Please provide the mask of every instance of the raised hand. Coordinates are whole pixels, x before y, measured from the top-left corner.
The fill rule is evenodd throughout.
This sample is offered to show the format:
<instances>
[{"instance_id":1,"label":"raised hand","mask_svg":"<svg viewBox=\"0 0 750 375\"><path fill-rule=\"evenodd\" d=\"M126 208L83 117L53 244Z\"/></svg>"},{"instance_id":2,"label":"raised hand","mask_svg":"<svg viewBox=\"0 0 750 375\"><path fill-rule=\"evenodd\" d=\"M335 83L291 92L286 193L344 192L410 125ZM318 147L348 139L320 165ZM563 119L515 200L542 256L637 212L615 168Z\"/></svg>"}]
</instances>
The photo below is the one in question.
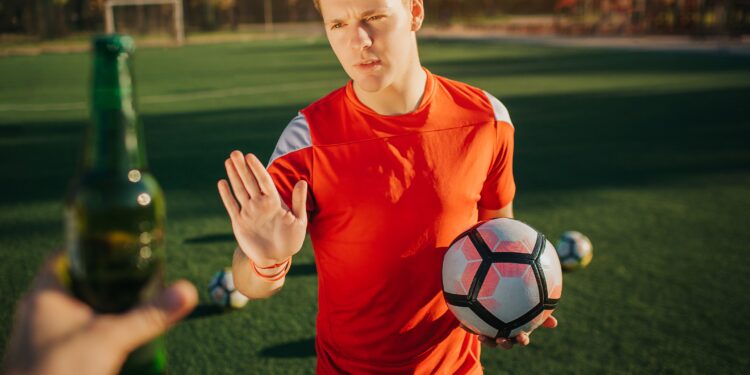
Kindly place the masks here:
<instances>
[{"instance_id":1,"label":"raised hand","mask_svg":"<svg viewBox=\"0 0 750 375\"><path fill-rule=\"evenodd\" d=\"M252 262L261 267L273 265L297 253L301 248L305 237L307 222L306 202L307 192L307 185L305 181L300 181L295 184L292 196L292 210L281 199L271 177L256 156L252 154L244 155L239 151L233 151L225 162L229 183L223 179L218 182L218 190L224 205L230 217L235 237L242 251Z\"/></svg>"}]
</instances>

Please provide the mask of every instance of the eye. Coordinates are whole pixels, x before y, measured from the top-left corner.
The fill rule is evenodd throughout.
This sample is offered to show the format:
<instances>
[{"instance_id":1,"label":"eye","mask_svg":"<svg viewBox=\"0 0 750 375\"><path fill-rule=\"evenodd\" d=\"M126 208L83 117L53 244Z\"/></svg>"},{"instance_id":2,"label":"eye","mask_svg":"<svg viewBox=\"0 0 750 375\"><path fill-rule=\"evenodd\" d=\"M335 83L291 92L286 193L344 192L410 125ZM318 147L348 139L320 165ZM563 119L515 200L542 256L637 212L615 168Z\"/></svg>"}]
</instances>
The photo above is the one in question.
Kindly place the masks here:
<instances>
[{"instance_id":1,"label":"eye","mask_svg":"<svg viewBox=\"0 0 750 375\"><path fill-rule=\"evenodd\" d=\"M342 28L343 26L343 24L341 23L338 23L331 25L330 29L332 30Z\"/></svg>"},{"instance_id":2,"label":"eye","mask_svg":"<svg viewBox=\"0 0 750 375\"><path fill-rule=\"evenodd\" d=\"M367 17L367 21L375 21L383 18L385 16L381 15L374 15L376 16L372 16L368 18Z\"/></svg>"}]
</instances>

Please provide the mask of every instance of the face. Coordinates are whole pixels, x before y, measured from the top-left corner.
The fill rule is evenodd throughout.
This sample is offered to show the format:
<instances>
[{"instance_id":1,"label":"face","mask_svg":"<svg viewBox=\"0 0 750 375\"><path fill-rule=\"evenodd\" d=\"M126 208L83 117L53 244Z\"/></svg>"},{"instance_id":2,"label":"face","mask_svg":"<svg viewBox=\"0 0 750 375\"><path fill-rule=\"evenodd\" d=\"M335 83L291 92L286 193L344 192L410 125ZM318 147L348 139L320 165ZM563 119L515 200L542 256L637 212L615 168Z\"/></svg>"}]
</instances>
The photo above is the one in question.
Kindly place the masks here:
<instances>
[{"instance_id":1,"label":"face","mask_svg":"<svg viewBox=\"0 0 750 375\"><path fill-rule=\"evenodd\" d=\"M419 64L415 33L421 25L422 15L422 0L406 2L415 4L410 7L401 0L320 0L320 8L323 18L329 43L345 71L359 88L368 92L377 92L404 78L414 64Z\"/></svg>"}]
</instances>

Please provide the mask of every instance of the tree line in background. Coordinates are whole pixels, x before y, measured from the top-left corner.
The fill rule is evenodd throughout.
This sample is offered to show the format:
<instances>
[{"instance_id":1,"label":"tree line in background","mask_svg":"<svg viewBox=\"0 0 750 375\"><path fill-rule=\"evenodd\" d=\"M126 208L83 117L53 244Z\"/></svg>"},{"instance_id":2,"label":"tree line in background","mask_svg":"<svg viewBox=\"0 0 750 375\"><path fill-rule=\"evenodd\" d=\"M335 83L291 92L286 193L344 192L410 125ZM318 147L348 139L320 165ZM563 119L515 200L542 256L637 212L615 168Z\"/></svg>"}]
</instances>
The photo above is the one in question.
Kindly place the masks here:
<instances>
[{"instance_id":1,"label":"tree line in background","mask_svg":"<svg viewBox=\"0 0 750 375\"><path fill-rule=\"evenodd\" d=\"M694 35L711 34L740 34L750 32L750 0L425 0L428 22L441 26L447 26L457 21L470 23L474 19L496 19L501 24L505 15L556 14L554 29L559 32L573 34L689 33ZM104 10L106 0L1 0L0 5L0 33L16 33L48 38L60 37L75 32L104 31ZM320 20L312 0L183 0L184 22L187 32L225 28L235 30L242 24L253 24L275 22L295 22ZM119 22L128 24L133 31L145 33L155 30L169 30L172 19L172 7L164 5L120 7L115 14Z\"/></svg>"},{"instance_id":2,"label":"tree line in background","mask_svg":"<svg viewBox=\"0 0 750 375\"><path fill-rule=\"evenodd\" d=\"M558 32L572 34L607 34L684 33L696 36L715 35L739 36L750 32L750 0L661 0L657 1L641 0L558 0L555 9L558 16L556 20L556 28Z\"/></svg>"},{"instance_id":3,"label":"tree line in background","mask_svg":"<svg viewBox=\"0 0 750 375\"><path fill-rule=\"evenodd\" d=\"M1 0L0 5L0 33L16 33L32 35L48 38L63 36L72 32L104 30L105 0ZM313 4L313 0L183 0L184 22L188 31L209 30L220 28L236 29L238 25L270 22L295 22L319 20L319 15ZM449 24L460 18L472 17L478 15L551 13L554 8L555 0L425 0L428 21L436 23ZM150 5L117 9L117 17L143 30L151 30L163 27L159 23L169 24L172 10L170 6Z\"/></svg>"}]
</instances>

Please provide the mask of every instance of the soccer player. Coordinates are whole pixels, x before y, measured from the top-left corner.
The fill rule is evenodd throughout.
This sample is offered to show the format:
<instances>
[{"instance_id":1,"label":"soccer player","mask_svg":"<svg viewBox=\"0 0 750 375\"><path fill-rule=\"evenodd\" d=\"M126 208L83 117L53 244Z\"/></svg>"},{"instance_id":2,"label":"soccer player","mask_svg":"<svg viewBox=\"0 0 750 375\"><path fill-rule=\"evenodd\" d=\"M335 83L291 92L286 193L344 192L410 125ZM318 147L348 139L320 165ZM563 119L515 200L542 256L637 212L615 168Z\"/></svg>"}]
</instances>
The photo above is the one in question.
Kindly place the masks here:
<instances>
[{"instance_id":1,"label":"soccer player","mask_svg":"<svg viewBox=\"0 0 750 375\"><path fill-rule=\"evenodd\" d=\"M234 255L233 270L239 291L251 298L265 298L281 289L294 256L301 248L306 232L310 234L317 264L319 292L316 345L318 373L420 373L481 374L480 341L491 347L511 348L511 340L478 337L460 328L458 321L449 311L441 293L441 264L446 248L456 236L479 220L511 216L515 188L512 167L514 129L506 108L495 97L479 89L432 74L420 65L416 37L424 17L423 0L319 0L316 4L321 13L329 43L351 82L300 111L283 131L266 169L254 155L233 151L225 163L229 181L219 180L218 188L239 245ZM528 345L528 335L522 334L515 338L522 345ZM543 325L554 328L556 320L551 317Z\"/></svg>"}]
</instances>

